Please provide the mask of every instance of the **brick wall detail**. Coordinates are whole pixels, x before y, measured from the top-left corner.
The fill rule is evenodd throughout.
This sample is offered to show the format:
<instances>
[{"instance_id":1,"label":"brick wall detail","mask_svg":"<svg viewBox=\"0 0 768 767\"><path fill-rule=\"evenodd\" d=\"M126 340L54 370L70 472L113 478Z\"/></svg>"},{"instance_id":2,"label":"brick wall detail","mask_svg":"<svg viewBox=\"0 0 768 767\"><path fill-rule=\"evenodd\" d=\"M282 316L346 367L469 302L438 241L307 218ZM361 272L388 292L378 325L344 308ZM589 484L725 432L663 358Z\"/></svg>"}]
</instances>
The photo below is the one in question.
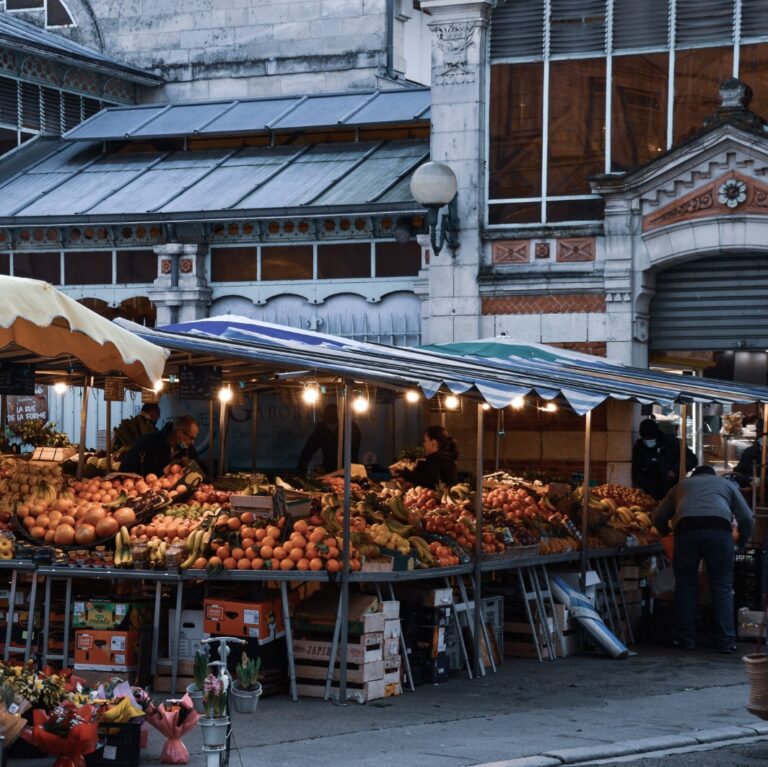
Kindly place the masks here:
<instances>
[{"instance_id":1,"label":"brick wall detail","mask_svg":"<svg viewBox=\"0 0 768 767\"><path fill-rule=\"evenodd\" d=\"M595 238L564 238L557 240L557 254L556 258L557 262L567 263L574 262L591 262L595 260Z\"/></svg>"},{"instance_id":2,"label":"brick wall detail","mask_svg":"<svg viewBox=\"0 0 768 767\"><path fill-rule=\"evenodd\" d=\"M549 294L483 297L482 302L482 315L489 315L563 314L570 313L606 313L606 303L604 294L593 294L573 293L571 294Z\"/></svg>"},{"instance_id":3,"label":"brick wall detail","mask_svg":"<svg viewBox=\"0 0 768 767\"><path fill-rule=\"evenodd\" d=\"M530 240L510 240L508 241L494 241L492 247L492 259L494 264L514 264L529 263L530 259Z\"/></svg>"}]
</instances>

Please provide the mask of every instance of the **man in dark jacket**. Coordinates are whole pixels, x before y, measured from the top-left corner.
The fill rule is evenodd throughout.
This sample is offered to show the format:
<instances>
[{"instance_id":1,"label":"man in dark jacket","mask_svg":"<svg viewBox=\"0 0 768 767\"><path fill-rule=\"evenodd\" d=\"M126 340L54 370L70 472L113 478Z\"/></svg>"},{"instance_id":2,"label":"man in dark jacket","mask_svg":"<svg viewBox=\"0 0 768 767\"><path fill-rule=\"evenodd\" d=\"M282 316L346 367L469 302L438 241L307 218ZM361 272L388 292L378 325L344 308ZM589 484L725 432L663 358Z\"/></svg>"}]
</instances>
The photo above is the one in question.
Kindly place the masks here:
<instances>
[{"instance_id":1,"label":"man in dark jacket","mask_svg":"<svg viewBox=\"0 0 768 767\"><path fill-rule=\"evenodd\" d=\"M145 476L149 474L161 475L169 464L176 461L197 460L197 453L193 445L199 432L199 426L196 420L190 415L176 417L173 422L166 425L162 430L142 435L123 458L120 467L120 471L137 473Z\"/></svg>"},{"instance_id":2,"label":"man in dark jacket","mask_svg":"<svg viewBox=\"0 0 768 767\"><path fill-rule=\"evenodd\" d=\"M761 419L755 423L755 431L756 437L754 442L750 445L741 453L738 464L734 469L734 473L742 475L750 480L753 475L753 467L756 466L756 470L758 477L760 474L760 469L762 458L762 443L764 428L763 420Z\"/></svg>"},{"instance_id":3,"label":"man in dark jacket","mask_svg":"<svg viewBox=\"0 0 768 767\"><path fill-rule=\"evenodd\" d=\"M333 472L339 468L338 463L339 422L337 405L329 404L324 408L321 419L308 439L299 457L297 468L297 473L305 476L310 461L317 451L321 450L323 470L327 473ZM351 459L353 463L357 463L361 439L360 429L353 421L352 430Z\"/></svg>"},{"instance_id":4,"label":"man in dark jacket","mask_svg":"<svg viewBox=\"0 0 768 767\"><path fill-rule=\"evenodd\" d=\"M722 653L730 653L736 650L734 620L733 595L734 545L732 523L734 517L738 525L739 545L744 547L751 537L753 528L753 515L736 484L717 475L710 465L696 468L692 476L683 480L673 487L653 514L654 523L661 535L667 535L672 521L674 530L674 551L676 646L692 650L695 646L695 617L699 567L701 560L705 562L710 591L714 624L714 638L716 650Z\"/></svg>"},{"instance_id":5,"label":"man in dark jacket","mask_svg":"<svg viewBox=\"0 0 768 767\"><path fill-rule=\"evenodd\" d=\"M632 461L632 470L633 484L658 500L662 499L671 487L675 485L679 478L680 456L680 443L677 438L665 437L655 420L647 419L640 424L639 433L640 437L633 448ZM694 453L686 447L686 473L694 468L698 462Z\"/></svg>"}]
</instances>

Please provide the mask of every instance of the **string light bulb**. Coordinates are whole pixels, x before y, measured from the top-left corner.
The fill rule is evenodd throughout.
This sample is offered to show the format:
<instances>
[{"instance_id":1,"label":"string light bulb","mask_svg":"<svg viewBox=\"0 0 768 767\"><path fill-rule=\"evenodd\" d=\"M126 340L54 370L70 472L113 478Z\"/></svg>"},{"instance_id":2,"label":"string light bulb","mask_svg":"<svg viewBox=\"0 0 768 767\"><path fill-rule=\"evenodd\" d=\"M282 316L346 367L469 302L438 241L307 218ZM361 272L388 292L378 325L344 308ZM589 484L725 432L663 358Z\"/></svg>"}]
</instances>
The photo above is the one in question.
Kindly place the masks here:
<instances>
[{"instance_id":1,"label":"string light bulb","mask_svg":"<svg viewBox=\"0 0 768 767\"><path fill-rule=\"evenodd\" d=\"M362 414L366 413L369 409L370 404L368 398L362 395L357 395L352 401L352 410L357 414Z\"/></svg>"},{"instance_id":2,"label":"string light bulb","mask_svg":"<svg viewBox=\"0 0 768 767\"><path fill-rule=\"evenodd\" d=\"M449 410L457 410L460 405L460 401L458 397L454 395L448 395L444 400L444 406Z\"/></svg>"},{"instance_id":3,"label":"string light bulb","mask_svg":"<svg viewBox=\"0 0 768 767\"><path fill-rule=\"evenodd\" d=\"M481 407L483 411L489 411L491 408L489 404L487 403L482 403L482 405Z\"/></svg>"},{"instance_id":4,"label":"string light bulb","mask_svg":"<svg viewBox=\"0 0 768 767\"><path fill-rule=\"evenodd\" d=\"M68 387L67 383L63 382L56 382L53 386L55 393L61 395L67 391Z\"/></svg>"},{"instance_id":5,"label":"string light bulb","mask_svg":"<svg viewBox=\"0 0 768 767\"><path fill-rule=\"evenodd\" d=\"M159 393L164 388L165 384L163 380L159 378L154 384L153 389L155 393Z\"/></svg>"},{"instance_id":6,"label":"string light bulb","mask_svg":"<svg viewBox=\"0 0 768 767\"><path fill-rule=\"evenodd\" d=\"M230 386L226 386L221 388L218 393L218 399L222 404L226 404L232 401L234 395L232 390Z\"/></svg>"},{"instance_id":7,"label":"string light bulb","mask_svg":"<svg viewBox=\"0 0 768 767\"><path fill-rule=\"evenodd\" d=\"M518 396L513 399L510 404L511 407L516 410L522 410L525 406L526 402L524 396Z\"/></svg>"},{"instance_id":8,"label":"string light bulb","mask_svg":"<svg viewBox=\"0 0 768 767\"><path fill-rule=\"evenodd\" d=\"M558 407L555 403L551 402L548 402L543 408L544 411L551 413L557 412L558 411Z\"/></svg>"},{"instance_id":9,"label":"string light bulb","mask_svg":"<svg viewBox=\"0 0 768 767\"><path fill-rule=\"evenodd\" d=\"M309 385L304 388L302 395L302 398L305 404L314 406L319 401L320 397L320 393L319 388L315 385Z\"/></svg>"},{"instance_id":10,"label":"string light bulb","mask_svg":"<svg viewBox=\"0 0 768 767\"><path fill-rule=\"evenodd\" d=\"M418 391L414 390L408 390L405 394L405 398L407 402L412 403L416 403L422 398Z\"/></svg>"}]
</instances>

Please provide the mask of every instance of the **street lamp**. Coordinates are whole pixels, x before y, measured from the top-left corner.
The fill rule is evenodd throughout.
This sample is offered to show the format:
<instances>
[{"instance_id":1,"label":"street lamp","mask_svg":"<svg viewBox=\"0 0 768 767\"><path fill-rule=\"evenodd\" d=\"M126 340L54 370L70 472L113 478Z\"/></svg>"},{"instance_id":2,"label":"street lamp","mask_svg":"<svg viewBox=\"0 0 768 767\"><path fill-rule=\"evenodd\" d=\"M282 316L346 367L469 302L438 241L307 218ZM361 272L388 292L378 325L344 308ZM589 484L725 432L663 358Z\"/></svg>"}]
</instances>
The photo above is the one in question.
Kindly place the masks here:
<instances>
[{"instance_id":1,"label":"street lamp","mask_svg":"<svg viewBox=\"0 0 768 767\"><path fill-rule=\"evenodd\" d=\"M427 220L429 227L432 250L437 256L445 243L455 253L459 245L458 234L460 230L458 218L457 197L457 180L455 174L448 165L438 162L428 162L418 167L412 176L410 183L411 194L417 202L427 208ZM448 206L447 212L439 219L440 208ZM439 241L438 240L438 222L440 226Z\"/></svg>"}]
</instances>

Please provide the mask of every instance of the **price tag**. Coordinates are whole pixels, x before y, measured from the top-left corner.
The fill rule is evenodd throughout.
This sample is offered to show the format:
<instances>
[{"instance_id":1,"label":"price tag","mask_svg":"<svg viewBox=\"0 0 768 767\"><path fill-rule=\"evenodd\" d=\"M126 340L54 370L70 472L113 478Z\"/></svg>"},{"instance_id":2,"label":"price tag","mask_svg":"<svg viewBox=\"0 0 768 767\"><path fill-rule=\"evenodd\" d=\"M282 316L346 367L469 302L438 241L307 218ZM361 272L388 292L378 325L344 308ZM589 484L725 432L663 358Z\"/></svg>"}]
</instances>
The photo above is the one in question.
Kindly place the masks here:
<instances>
[{"instance_id":1,"label":"price tag","mask_svg":"<svg viewBox=\"0 0 768 767\"><path fill-rule=\"evenodd\" d=\"M11 715L14 715L19 711L19 707L15 702L10 704L8 710Z\"/></svg>"},{"instance_id":2,"label":"price tag","mask_svg":"<svg viewBox=\"0 0 768 767\"><path fill-rule=\"evenodd\" d=\"M112 745L105 745L103 751L103 759L112 761L116 760L117 754L117 747Z\"/></svg>"}]
</instances>

